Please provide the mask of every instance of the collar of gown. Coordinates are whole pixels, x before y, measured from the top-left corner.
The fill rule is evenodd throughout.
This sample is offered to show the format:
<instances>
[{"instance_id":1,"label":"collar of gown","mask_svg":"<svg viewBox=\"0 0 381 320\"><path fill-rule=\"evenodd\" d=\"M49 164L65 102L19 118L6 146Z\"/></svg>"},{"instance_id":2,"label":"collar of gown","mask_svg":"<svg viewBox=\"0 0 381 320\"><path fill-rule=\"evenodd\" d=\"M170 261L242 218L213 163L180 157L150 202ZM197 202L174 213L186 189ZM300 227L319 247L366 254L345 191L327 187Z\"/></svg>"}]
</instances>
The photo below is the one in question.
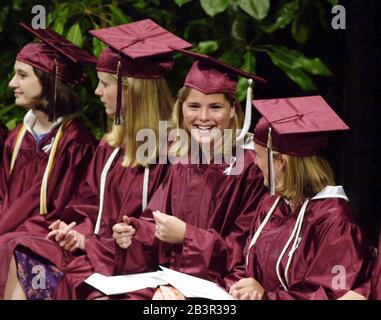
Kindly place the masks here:
<instances>
[{"instance_id":1,"label":"collar of gown","mask_svg":"<svg viewBox=\"0 0 381 320\"><path fill-rule=\"evenodd\" d=\"M325 199L328 198L339 198L343 199L348 202L349 202L349 200L344 190L343 186L326 186L324 189L314 196L311 200Z\"/></svg>"},{"instance_id":2,"label":"collar of gown","mask_svg":"<svg viewBox=\"0 0 381 320\"><path fill-rule=\"evenodd\" d=\"M33 135L35 138L36 136L36 135L32 129L36 121L36 116L33 110L29 110L26 114L24 118L23 123L27 131ZM50 131L57 127L58 126L62 123L63 119L64 118L60 117L53 123L52 123Z\"/></svg>"}]
</instances>

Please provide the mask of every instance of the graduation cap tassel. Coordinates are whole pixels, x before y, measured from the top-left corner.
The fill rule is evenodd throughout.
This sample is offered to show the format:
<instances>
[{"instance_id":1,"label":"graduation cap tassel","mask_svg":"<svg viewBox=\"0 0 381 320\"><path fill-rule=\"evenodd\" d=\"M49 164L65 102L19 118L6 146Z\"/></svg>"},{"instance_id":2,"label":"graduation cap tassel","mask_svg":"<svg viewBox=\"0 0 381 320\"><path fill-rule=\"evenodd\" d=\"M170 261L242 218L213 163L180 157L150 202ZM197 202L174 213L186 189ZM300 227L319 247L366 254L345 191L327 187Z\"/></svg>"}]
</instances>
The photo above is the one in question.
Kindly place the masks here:
<instances>
[{"instance_id":1,"label":"graduation cap tassel","mask_svg":"<svg viewBox=\"0 0 381 320\"><path fill-rule=\"evenodd\" d=\"M253 92L252 86L253 82L253 80L252 79L248 79L248 84L246 100L245 111L245 115L243 127L237 139L238 142L242 139L244 139L250 128L252 111L251 103Z\"/></svg>"},{"instance_id":2,"label":"graduation cap tassel","mask_svg":"<svg viewBox=\"0 0 381 320\"><path fill-rule=\"evenodd\" d=\"M54 65L52 75L52 82L53 86L51 94L51 103L49 115L49 120L50 122L54 122L56 119L55 114L56 116L56 110L57 90L57 81L58 69L58 65L57 58L55 58L54 61Z\"/></svg>"},{"instance_id":3,"label":"graduation cap tassel","mask_svg":"<svg viewBox=\"0 0 381 320\"><path fill-rule=\"evenodd\" d=\"M115 121L115 125L120 125L121 123L121 116L122 96L122 77L121 66L122 64L120 60L118 61L117 70L117 101Z\"/></svg>"},{"instance_id":4,"label":"graduation cap tassel","mask_svg":"<svg viewBox=\"0 0 381 320\"><path fill-rule=\"evenodd\" d=\"M275 181L274 170L273 159L272 144L271 127L269 127L268 134L267 146L268 152L268 170L269 188L270 196L274 196L275 194Z\"/></svg>"}]
</instances>

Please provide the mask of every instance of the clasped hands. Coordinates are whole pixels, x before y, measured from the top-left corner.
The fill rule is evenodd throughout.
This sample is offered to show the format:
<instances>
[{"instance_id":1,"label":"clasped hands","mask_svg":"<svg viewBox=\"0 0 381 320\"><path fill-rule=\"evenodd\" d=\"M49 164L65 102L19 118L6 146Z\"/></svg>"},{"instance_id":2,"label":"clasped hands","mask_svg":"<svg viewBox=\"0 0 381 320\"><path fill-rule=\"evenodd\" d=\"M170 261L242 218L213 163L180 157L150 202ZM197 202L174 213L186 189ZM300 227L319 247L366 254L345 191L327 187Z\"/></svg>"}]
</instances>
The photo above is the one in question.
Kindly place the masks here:
<instances>
[{"instance_id":1,"label":"clasped hands","mask_svg":"<svg viewBox=\"0 0 381 320\"><path fill-rule=\"evenodd\" d=\"M159 211L153 211L153 215L155 222L155 237L160 240L164 242L171 243L183 243L185 235L186 223L179 219L173 216L162 213ZM113 237L119 246L124 249L128 248L131 243L136 230L130 225L130 220L127 216L123 216L123 222L113 225Z\"/></svg>"},{"instance_id":2,"label":"clasped hands","mask_svg":"<svg viewBox=\"0 0 381 320\"><path fill-rule=\"evenodd\" d=\"M76 222L73 222L68 225L64 222L60 220L57 220L48 227L51 231L47 234L46 239L50 239L56 241L59 245L61 247L65 250L70 251L68 252L73 252L77 250L81 250L85 251L85 236L79 232L73 229L76 225Z\"/></svg>"}]
</instances>

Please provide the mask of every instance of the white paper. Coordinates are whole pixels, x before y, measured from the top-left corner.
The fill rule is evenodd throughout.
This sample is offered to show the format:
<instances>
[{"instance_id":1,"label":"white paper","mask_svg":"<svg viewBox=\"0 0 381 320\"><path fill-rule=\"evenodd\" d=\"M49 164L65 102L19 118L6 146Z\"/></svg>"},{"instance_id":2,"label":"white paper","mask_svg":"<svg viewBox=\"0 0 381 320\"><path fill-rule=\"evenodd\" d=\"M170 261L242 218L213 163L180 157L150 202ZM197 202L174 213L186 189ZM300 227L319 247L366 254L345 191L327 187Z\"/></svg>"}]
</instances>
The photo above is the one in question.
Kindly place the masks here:
<instances>
[{"instance_id":1,"label":"white paper","mask_svg":"<svg viewBox=\"0 0 381 320\"><path fill-rule=\"evenodd\" d=\"M162 270L161 273L159 270L160 277L184 294L185 297L204 298L215 300L231 300L234 298L215 283L210 281L173 270L160 266Z\"/></svg>"},{"instance_id":2,"label":"white paper","mask_svg":"<svg viewBox=\"0 0 381 320\"><path fill-rule=\"evenodd\" d=\"M154 288L158 286L167 284L167 282L158 276L158 272L150 272L144 273L125 275L115 276L105 276L98 273L93 274L85 280L85 282L107 295L121 294L130 292L142 289L149 287Z\"/></svg>"}]
</instances>

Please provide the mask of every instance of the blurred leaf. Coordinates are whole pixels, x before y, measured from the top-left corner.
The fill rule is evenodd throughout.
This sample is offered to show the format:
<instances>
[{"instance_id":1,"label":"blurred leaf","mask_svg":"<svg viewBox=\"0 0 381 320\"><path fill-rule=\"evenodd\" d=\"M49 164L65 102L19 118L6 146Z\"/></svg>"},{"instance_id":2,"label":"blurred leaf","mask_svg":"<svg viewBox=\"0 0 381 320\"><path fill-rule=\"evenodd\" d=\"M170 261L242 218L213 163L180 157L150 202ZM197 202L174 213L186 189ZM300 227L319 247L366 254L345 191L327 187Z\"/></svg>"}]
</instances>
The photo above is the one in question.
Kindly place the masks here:
<instances>
[{"instance_id":1,"label":"blurred leaf","mask_svg":"<svg viewBox=\"0 0 381 320\"><path fill-rule=\"evenodd\" d=\"M243 55L238 48L233 48L224 52L222 56L221 56L218 58L224 62L225 62L235 66L238 66L242 64L242 57Z\"/></svg>"},{"instance_id":2,"label":"blurred leaf","mask_svg":"<svg viewBox=\"0 0 381 320\"><path fill-rule=\"evenodd\" d=\"M268 0L240 0L239 5L241 8L243 10L255 19L257 20L261 20L265 18L268 14L270 6L270 1Z\"/></svg>"},{"instance_id":3,"label":"blurred leaf","mask_svg":"<svg viewBox=\"0 0 381 320\"><path fill-rule=\"evenodd\" d=\"M175 0L175 3L180 7L185 4L193 0Z\"/></svg>"},{"instance_id":4,"label":"blurred leaf","mask_svg":"<svg viewBox=\"0 0 381 320\"><path fill-rule=\"evenodd\" d=\"M292 68L301 68L310 73L315 75L326 76L330 76L333 74L326 65L318 58L308 58L298 51L282 46L271 46L272 50Z\"/></svg>"},{"instance_id":5,"label":"blurred leaf","mask_svg":"<svg viewBox=\"0 0 381 320\"><path fill-rule=\"evenodd\" d=\"M301 56L298 60L298 61L301 65L303 69L310 73L315 75L326 76L330 76L333 74L332 73L329 69L320 59L321 58L307 58L303 56Z\"/></svg>"},{"instance_id":6,"label":"blurred leaf","mask_svg":"<svg viewBox=\"0 0 381 320\"><path fill-rule=\"evenodd\" d=\"M212 40L210 41L200 41L195 49L197 52L205 54L208 54L215 51L219 48L217 41Z\"/></svg>"},{"instance_id":7,"label":"blurred leaf","mask_svg":"<svg viewBox=\"0 0 381 320\"><path fill-rule=\"evenodd\" d=\"M235 19L232 25L232 27L231 34L234 39L241 41L246 41L246 22L241 19Z\"/></svg>"},{"instance_id":8,"label":"blurred leaf","mask_svg":"<svg viewBox=\"0 0 381 320\"><path fill-rule=\"evenodd\" d=\"M288 63L289 59L286 58L282 55L277 52L267 51L267 52L271 59L273 63L286 73L289 78L295 82L305 91L313 91L317 90L317 88L310 77L300 68L296 68Z\"/></svg>"},{"instance_id":9,"label":"blurred leaf","mask_svg":"<svg viewBox=\"0 0 381 320\"><path fill-rule=\"evenodd\" d=\"M67 35L67 39L75 44L80 47L82 47L83 42L83 38L80 25L78 24L80 23L76 23L70 28Z\"/></svg>"},{"instance_id":10,"label":"blurred leaf","mask_svg":"<svg viewBox=\"0 0 381 320\"><path fill-rule=\"evenodd\" d=\"M17 118L14 118L10 119L10 120L6 122L6 126L7 126L9 130L13 130L17 125L19 122Z\"/></svg>"},{"instance_id":11,"label":"blurred leaf","mask_svg":"<svg viewBox=\"0 0 381 320\"><path fill-rule=\"evenodd\" d=\"M65 25L64 21L60 20L57 20L54 24L53 30L62 35L64 32L64 23Z\"/></svg>"},{"instance_id":12,"label":"blurred leaf","mask_svg":"<svg viewBox=\"0 0 381 320\"><path fill-rule=\"evenodd\" d=\"M327 0L325 1L329 2L332 6L337 5L339 4L339 0Z\"/></svg>"},{"instance_id":13,"label":"blurred leaf","mask_svg":"<svg viewBox=\"0 0 381 320\"><path fill-rule=\"evenodd\" d=\"M132 21L130 17L129 17L120 9L116 6L112 4L110 4L109 7L112 14L113 20L116 25L119 24L123 24L128 23Z\"/></svg>"},{"instance_id":14,"label":"blurred leaf","mask_svg":"<svg viewBox=\"0 0 381 320\"><path fill-rule=\"evenodd\" d=\"M243 64L240 69L247 71L248 72L255 73L256 65L256 57L253 51L247 51L244 55ZM244 101L246 98L247 93L248 81L246 78L240 78L237 84L237 96L239 101Z\"/></svg>"},{"instance_id":15,"label":"blurred leaf","mask_svg":"<svg viewBox=\"0 0 381 320\"><path fill-rule=\"evenodd\" d=\"M304 44L307 40L309 36L310 29L306 22L300 17L302 16L299 16L293 21L292 26L292 34L295 40L299 43L300 43Z\"/></svg>"},{"instance_id":16,"label":"blurred leaf","mask_svg":"<svg viewBox=\"0 0 381 320\"><path fill-rule=\"evenodd\" d=\"M238 101L242 102L245 101L247 93L248 81L246 78L240 78L237 83L237 97Z\"/></svg>"},{"instance_id":17,"label":"blurred leaf","mask_svg":"<svg viewBox=\"0 0 381 320\"><path fill-rule=\"evenodd\" d=\"M2 107L0 109L0 117L2 117L8 113L15 108L15 104L13 104L8 106Z\"/></svg>"},{"instance_id":18,"label":"blurred leaf","mask_svg":"<svg viewBox=\"0 0 381 320\"><path fill-rule=\"evenodd\" d=\"M92 50L94 56L99 57L103 50L106 46L103 42L94 37L92 39L93 48L93 52Z\"/></svg>"},{"instance_id":19,"label":"blurred leaf","mask_svg":"<svg viewBox=\"0 0 381 320\"><path fill-rule=\"evenodd\" d=\"M261 24L261 29L268 33L272 33L277 30L285 28L294 19L297 12L299 8L299 0L294 0L284 4L283 6L279 8L275 14L275 20L274 22L274 18L272 23L266 23L262 25Z\"/></svg>"},{"instance_id":20,"label":"blurred leaf","mask_svg":"<svg viewBox=\"0 0 381 320\"><path fill-rule=\"evenodd\" d=\"M14 0L10 1L12 2L12 9L15 10L20 11L24 9L25 9L25 3L24 5L23 0Z\"/></svg>"},{"instance_id":21,"label":"blurred leaf","mask_svg":"<svg viewBox=\"0 0 381 320\"><path fill-rule=\"evenodd\" d=\"M256 67L256 58L255 54L251 51L247 51L244 56L244 63L242 67L240 68L246 71L255 73Z\"/></svg>"},{"instance_id":22,"label":"blurred leaf","mask_svg":"<svg viewBox=\"0 0 381 320\"><path fill-rule=\"evenodd\" d=\"M7 22L7 20L9 12L9 7L7 6L5 7L3 7L0 12L0 32L3 32L5 23Z\"/></svg>"},{"instance_id":23,"label":"blurred leaf","mask_svg":"<svg viewBox=\"0 0 381 320\"><path fill-rule=\"evenodd\" d=\"M139 0L134 2L133 2L132 6L137 9L140 10L145 10L147 6L147 1L143 0Z\"/></svg>"},{"instance_id":24,"label":"blurred leaf","mask_svg":"<svg viewBox=\"0 0 381 320\"><path fill-rule=\"evenodd\" d=\"M69 19L70 9L68 5L60 3L57 7L56 11L54 16L52 13L51 17L53 24L53 29L58 33L63 35L64 33L65 25L68 19Z\"/></svg>"},{"instance_id":25,"label":"blurred leaf","mask_svg":"<svg viewBox=\"0 0 381 320\"><path fill-rule=\"evenodd\" d=\"M213 17L217 14L222 12L225 11L229 4L229 0L200 0L200 3L205 12L210 16Z\"/></svg>"}]
</instances>

